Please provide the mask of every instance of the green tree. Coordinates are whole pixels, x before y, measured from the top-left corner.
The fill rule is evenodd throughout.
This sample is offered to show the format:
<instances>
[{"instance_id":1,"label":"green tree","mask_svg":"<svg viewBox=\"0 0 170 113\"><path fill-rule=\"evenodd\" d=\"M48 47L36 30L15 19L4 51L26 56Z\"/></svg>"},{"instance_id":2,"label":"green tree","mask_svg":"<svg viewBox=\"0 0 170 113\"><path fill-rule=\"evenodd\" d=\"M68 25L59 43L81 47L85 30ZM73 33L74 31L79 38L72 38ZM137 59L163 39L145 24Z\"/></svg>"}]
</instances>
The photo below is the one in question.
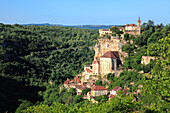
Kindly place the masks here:
<instances>
[{"instance_id":1,"label":"green tree","mask_svg":"<svg viewBox=\"0 0 170 113\"><path fill-rule=\"evenodd\" d=\"M95 97L95 100L99 102L106 102L108 100L108 96L106 95L102 95Z\"/></svg>"},{"instance_id":2,"label":"green tree","mask_svg":"<svg viewBox=\"0 0 170 113\"><path fill-rule=\"evenodd\" d=\"M69 91L72 95L76 95L76 89L74 88L70 88Z\"/></svg>"},{"instance_id":3,"label":"green tree","mask_svg":"<svg viewBox=\"0 0 170 113\"><path fill-rule=\"evenodd\" d=\"M87 95L87 93L91 90L87 88L85 89L83 89L82 92L83 95Z\"/></svg>"}]
</instances>

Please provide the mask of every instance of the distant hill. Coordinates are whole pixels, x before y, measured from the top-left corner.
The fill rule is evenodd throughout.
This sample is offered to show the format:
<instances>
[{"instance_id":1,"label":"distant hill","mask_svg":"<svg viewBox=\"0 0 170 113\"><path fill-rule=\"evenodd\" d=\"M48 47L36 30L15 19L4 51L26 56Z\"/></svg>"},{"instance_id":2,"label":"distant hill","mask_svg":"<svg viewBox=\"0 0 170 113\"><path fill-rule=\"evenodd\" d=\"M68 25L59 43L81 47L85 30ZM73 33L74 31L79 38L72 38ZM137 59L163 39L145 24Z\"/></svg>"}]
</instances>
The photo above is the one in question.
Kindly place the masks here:
<instances>
[{"instance_id":1,"label":"distant hill","mask_svg":"<svg viewBox=\"0 0 170 113\"><path fill-rule=\"evenodd\" d=\"M83 29L92 29L96 30L101 29L107 29L112 27L113 26L120 26L118 25L74 25L70 26L68 25L54 24L44 23L40 24L36 24L32 23L33 24L21 24L24 25L28 26L31 25L44 26L57 26L70 27L78 28Z\"/></svg>"},{"instance_id":2,"label":"distant hill","mask_svg":"<svg viewBox=\"0 0 170 113\"><path fill-rule=\"evenodd\" d=\"M28 26L32 25L43 26L63 26L59 24L52 24L46 23L38 24L32 23L30 24L23 24L21 25Z\"/></svg>"},{"instance_id":3,"label":"distant hill","mask_svg":"<svg viewBox=\"0 0 170 113\"><path fill-rule=\"evenodd\" d=\"M72 27L76 28L87 29L92 29L96 30L101 29L107 29L112 27L113 26L120 26L118 25L79 25L75 26Z\"/></svg>"}]
</instances>

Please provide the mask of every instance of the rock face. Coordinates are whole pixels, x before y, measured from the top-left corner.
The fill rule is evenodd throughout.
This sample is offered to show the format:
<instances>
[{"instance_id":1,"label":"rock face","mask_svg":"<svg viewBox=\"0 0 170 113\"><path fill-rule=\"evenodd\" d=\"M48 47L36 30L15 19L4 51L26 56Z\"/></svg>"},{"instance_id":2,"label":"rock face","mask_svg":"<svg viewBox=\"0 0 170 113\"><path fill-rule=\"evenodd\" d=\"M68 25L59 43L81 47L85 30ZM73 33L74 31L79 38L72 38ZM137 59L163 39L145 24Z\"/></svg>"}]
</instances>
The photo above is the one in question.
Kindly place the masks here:
<instances>
[{"instance_id":1,"label":"rock face","mask_svg":"<svg viewBox=\"0 0 170 113\"><path fill-rule=\"evenodd\" d=\"M103 38L99 39L99 43L94 47L95 53L94 60L92 64L92 75L101 75L103 76L108 74L109 73L115 73L117 77L121 71L122 72L121 68L120 68L123 62L124 57L128 56L122 52L122 45L126 44L125 43L120 37L112 36L111 35L111 39Z\"/></svg>"},{"instance_id":2,"label":"rock face","mask_svg":"<svg viewBox=\"0 0 170 113\"><path fill-rule=\"evenodd\" d=\"M155 57L149 56L142 56L141 63L141 64L145 65L149 64L151 59L154 60L155 60Z\"/></svg>"}]
</instances>

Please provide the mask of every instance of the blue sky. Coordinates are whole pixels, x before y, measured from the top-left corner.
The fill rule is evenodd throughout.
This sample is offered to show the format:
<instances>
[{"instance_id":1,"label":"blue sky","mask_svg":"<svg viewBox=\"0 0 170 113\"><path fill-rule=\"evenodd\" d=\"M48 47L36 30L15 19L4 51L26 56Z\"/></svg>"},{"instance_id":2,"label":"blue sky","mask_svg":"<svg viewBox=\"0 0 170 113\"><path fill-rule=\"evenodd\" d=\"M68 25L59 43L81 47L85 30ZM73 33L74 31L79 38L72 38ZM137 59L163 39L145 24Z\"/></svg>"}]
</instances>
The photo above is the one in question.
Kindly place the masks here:
<instances>
[{"instance_id":1,"label":"blue sky","mask_svg":"<svg viewBox=\"0 0 170 113\"><path fill-rule=\"evenodd\" d=\"M164 24L169 24L170 22L170 0L0 0L1 7L0 8L0 23L11 24L19 23L17 24L39 23L62 24L65 25L118 25L130 23L136 23L137 20L140 15L142 23L149 21L147 20L152 20L157 24L163 23Z\"/></svg>"}]
</instances>

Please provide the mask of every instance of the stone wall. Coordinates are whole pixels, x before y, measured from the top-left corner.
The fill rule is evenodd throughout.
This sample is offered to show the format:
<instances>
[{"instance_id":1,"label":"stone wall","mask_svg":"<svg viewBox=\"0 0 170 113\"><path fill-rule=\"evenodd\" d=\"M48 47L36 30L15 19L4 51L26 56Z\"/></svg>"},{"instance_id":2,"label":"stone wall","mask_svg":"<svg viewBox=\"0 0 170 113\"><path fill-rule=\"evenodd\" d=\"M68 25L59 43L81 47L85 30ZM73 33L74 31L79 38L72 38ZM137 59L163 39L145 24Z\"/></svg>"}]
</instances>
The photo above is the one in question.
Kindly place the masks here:
<instances>
[{"instance_id":1,"label":"stone wall","mask_svg":"<svg viewBox=\"0 0 170 113\"><path fill-rule=\"evenodd\" d=\"M113 72L112 71L112 62L111 58L100 58L100 64L101 62L100 69L100 74L103 74L101 75L106 74Z\"/></svg>"},{"instance_id":2,"label":"stone wall","mask_svg":"<svg viewBox=\"0 0 170 113\"><path fill-rule=\"evenodd\" d=\"M155 57L149 56L142 56L141 63L141 64L145 65L149 64L151 59L154 60L155 60Z\"/></svg>"},{"instance_id":3,"label":"stone wall","mask_svg":"<svg viewBox=\"0 0 170 113\"><path fill-rule=\"evenodd\" d=\"M114 39L112 38L111 40L105 39L99 39L100 47L100 51L101 55L105 55L103 54L109 51L121 51L121 48L123 44L121 44L121 40L119 39Z\"/></svg>"},{"instance_id":4,"label":"stone wall","mask_svg":"<svg viewBox=\"0 0 170 113\"><path fill-rule=\"evenodd\" d=\"M108 91L106 90L100 90L94 91L96 90L92 91L94 90L91 91L91 96L95 96L93 97L103 95L107 95Z\"/></svg>"}]
</instances>

